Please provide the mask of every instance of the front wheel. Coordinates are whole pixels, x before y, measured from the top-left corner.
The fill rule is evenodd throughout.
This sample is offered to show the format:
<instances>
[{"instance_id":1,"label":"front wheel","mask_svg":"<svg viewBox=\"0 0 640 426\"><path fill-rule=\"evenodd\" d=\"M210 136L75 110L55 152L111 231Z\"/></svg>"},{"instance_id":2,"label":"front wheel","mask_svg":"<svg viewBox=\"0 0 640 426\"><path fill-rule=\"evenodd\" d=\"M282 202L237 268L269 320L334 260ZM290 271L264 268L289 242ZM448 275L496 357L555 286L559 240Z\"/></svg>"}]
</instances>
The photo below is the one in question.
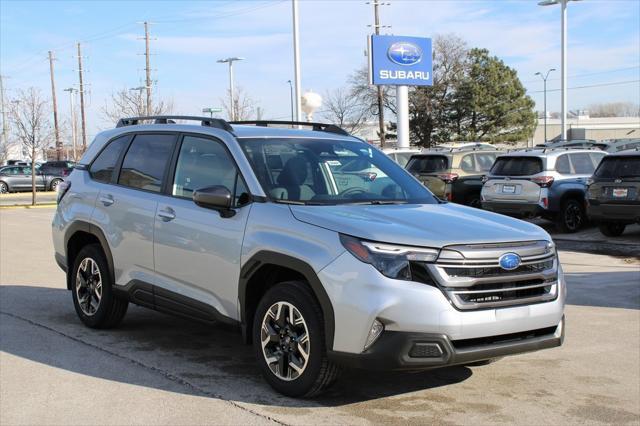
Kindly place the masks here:
<instances>
[{"instance_id":1,"label":"front wheel","mask_svg":"<svg viewBox=\"0 0 640 426\"><path fill-rule=\"evenodd\" d=\"M112 286L112 280L105 257L100 246L95 243L82 248L75 259L71 277L73 301L76 313L84 324L92 328L109 328L114 327L120 323L126 313L128 306L128 302L114 297Z\"/></svg>"},{"instance_id":2,"label":"front wheel","mask_svg":"<svg viewBox=\"0 0 640 426\"><path fill-rule=\"evenodd\" d=\"M267 292L260 302L254 317L252 333L254 350L263 375L269 384L280 393L293 397L309 397L321 392L334 382L339 373L339 367L327 359L322 311L306 282L291 281L278 284Z\"/></svg>"},{"instance_id":3,"label":"front wheel","mask_svg":"<svg viewBox=\"0 0 640 426\"><path fill-rule=\"evenodd\" d=\"M605 223L601 223L599 226L600 232L604 235L610 237L616 237L622 235L626 227L626 225L622 223L616 223L609 222Z\"/></svg>"},{"instance_id":4,"label":"front wheel","mask_svg":"<svg viewBox=\"0 0 640 426\"><path fill-rule=\"evenodd\" d=\"M586 216L583 208L579 201L575 199L569 199L562 204L561 210L558 215L556 222L557 226L561 232L568 233L574 233L581 229L586 221Z\"/></svg>"},{"instance_id":5,"label":"front wheel","mask_svg":"<svg viewBox=\"0 0 640 426\"><path fill-rule=\"evenodd\" d=\"M8 185L4 182L0 181L0 194L4 194L9 192L9 190Z\"/></svg>"}]
</instances>

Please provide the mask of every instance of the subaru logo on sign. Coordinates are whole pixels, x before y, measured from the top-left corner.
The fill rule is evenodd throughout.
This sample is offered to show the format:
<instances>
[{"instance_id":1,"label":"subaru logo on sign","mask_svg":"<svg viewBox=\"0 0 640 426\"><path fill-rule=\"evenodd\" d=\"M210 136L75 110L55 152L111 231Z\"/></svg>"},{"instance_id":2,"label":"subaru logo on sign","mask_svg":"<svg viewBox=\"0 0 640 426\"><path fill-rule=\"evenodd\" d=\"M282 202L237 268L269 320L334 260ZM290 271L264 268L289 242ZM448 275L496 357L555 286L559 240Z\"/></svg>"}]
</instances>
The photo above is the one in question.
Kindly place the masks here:
<instances>
[{"instance_id":1,"label":"subaru logo on sign","mask_svg":"<svg viewBox=\"0 0 640 426\"><path fill-rule=\"evenodd\" d=\"M422 50L418 45L408 42L395 42L389 48L387 54L390 60L396 64L410 66L419 63L421 60L423 55Z\"/></svg>"},{"instance_id":2,"label":"subaru logo on sign","mask_svg":"<svg viewBox=\"0 0 640 426\"><path fill-rule=\"evenodd\" d=\"M521 263L521 259L519 255L515 253L507 253L502 255L499 259L499 264L502 269L507 270L513 270L519 267Z\"/></svg>"}]
</instances>

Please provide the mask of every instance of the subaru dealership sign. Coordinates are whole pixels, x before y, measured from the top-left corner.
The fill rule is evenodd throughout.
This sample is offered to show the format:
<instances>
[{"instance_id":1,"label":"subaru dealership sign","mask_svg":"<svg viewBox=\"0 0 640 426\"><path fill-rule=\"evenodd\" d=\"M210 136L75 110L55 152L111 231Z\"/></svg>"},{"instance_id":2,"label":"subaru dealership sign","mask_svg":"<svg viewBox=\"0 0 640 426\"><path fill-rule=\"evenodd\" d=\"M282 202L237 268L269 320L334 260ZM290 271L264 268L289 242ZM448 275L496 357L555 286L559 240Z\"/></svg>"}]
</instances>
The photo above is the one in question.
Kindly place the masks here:
<instances>
[{"instance_id":1,"label":"subaru dealership sign","mask_svg":"<svg viewBox=\"0 0 640 426\"><path fill-rule=\"evenodd\" d=\"M430 38L398 36L372 35L369 42L370 82L376 85L428 86L433 84L432 69L432 44Z\"/></svg>"}]
</instances>

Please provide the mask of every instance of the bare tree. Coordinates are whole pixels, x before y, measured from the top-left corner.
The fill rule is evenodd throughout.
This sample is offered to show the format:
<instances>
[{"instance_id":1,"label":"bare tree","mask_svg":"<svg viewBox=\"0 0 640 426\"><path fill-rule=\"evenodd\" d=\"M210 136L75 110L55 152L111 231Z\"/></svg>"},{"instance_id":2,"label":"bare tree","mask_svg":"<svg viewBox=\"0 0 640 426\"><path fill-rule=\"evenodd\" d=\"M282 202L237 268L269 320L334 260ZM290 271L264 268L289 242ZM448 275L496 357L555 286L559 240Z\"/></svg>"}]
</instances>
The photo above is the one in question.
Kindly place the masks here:
<instances>
[{"instance_id":1,"label":"bare tree","mask_svg":"<svg viewBox=\"0 0 640 426\"><path fill-rule=\"evenodd\" d=\"M377 87L369 84L368 67L364 66L358 69L349 77L349 81L351 88L351 95L356 98L362 104L366 106L369 117L378 116ZM395 86L385 86L383 92L383 101L384 107L396 115L396 101Z\"/></svg>"},{"instance_id":2,"label":"bare tree","mask_svg":"<svg viewBox=\"0 0 640 426\"><path fill-rule=\"evenodd\" d=\"M36 171L35 166L38 152L44 149L52 139L53 131L50 120L49 101L44 99L39 89L32 87L26 90L19 90L15 99L11 101L10 111L16 137L22 144L23 148L31 162L32 186L32 205L36 205Z\"/></svg>"},{"instance_id":3,"label":"bare tree","mask_svg":"<svg viewBox=\"0 0 640 426\"><path fill-rule=\"evenodd\" d=\"M131 90L123 89L111 94L110 100L106 100L104 105L101 110L101 116L105 121L116 122L121 118L126 117L131 117L151 115L163 115L173 113L173 100L156 100L153 105L151 113L147 115L146 106L146 97L141 90Z\"/></svg>"},{"instance_id":4,"label":"bare tree","mask_svg":"<svg viewBox=\"0 0 640 426\"><path fill-rule=\"evenodd\" d=\"M370 116L370 105L362 103L360 99L352 94L349 89L341 88L327 91L324 97L325 110L322 112L322 116L328 121L335 124L351 133L355 133L362 129L368 116Z\"/></svg>"},{"instance_id":5,"label":"bare tree","mask_svg":"<svg viewBox=\"0 0 640 426\"><path fill-rule=\"evenodd\" d=\"M588 110L591 117L636 117L640 116L640 105L629 102L611 102L613 103L592 104L588 106Z\"/></svg>"},{"instance_id":6,"label":"bare tree","mask_svg":"<svg viewBox=\"0 0 640 426\"><path fill-rule=\"evenodd\" d=\"M236 121L244 121L254 119L260 111L260 115L264 114L264 110L257 107L257 103L246 93L242 87L236 87L234 90L233 115L231 112L231 108L229 99L230 97L229 90L226 91L227 97L220 100L224 110L231 121L232 118Z\"/></svg>"}]
</instances>

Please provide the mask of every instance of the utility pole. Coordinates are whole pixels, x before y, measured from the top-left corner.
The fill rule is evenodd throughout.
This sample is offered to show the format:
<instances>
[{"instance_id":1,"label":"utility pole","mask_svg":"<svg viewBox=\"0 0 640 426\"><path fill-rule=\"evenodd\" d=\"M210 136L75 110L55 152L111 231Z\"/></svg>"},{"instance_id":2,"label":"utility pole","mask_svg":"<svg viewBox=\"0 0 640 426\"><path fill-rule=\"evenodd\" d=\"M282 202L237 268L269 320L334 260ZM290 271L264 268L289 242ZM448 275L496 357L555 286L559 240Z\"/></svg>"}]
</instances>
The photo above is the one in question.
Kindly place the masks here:
<instances>
[{"instance_id":1,"label":"utility pole","mask_svg":"<svg viewBox=\"0 0 640 426\"><path fill-rule=\"evenodd\" d=\"M57 109L56 91L55 86L54 71L53 60L54 62L53 52L49 50L48 55L50 66L50 74L52 94L53 111L54 123L55 143L56 151L56 158L58 161L62 160L62 143L59 136L59 131ZM32 158L32 161L35 162L35 158Z\"/></svg>"},{"instance_id":2,"label":"utility pole","mask_svg":"<svg viewBox=\"0 0 640 426\"><path fill-rule=\"evenodd\" d=\"M298 0L292 0L293 35L294 63L294 76L295 98L295 121L302 122L301 115L301 87L300 64L299 34L298 2Z\"/></svg>"},{"instance_id":3,"label":"utility pole","mask_svg":"<svg viewBox=\"0 0 640 426\"><path fill-rule=\"evenodd\" d=\"M78 90L72 87L70 88L64 89L64 91L69 92L70 98L70 110L71 124L72 136L73 156L73 160L76 161L78 160L77 155L77 122L76 118L75 109L74 95Z\"/></svg>"},{"instance_id":4,"label":"utility pole","mask_svg":"<svg viewBox=\"0 0 640 426\"><path fill-rule=\"evenodd\" d=\"M84 153L87 147L86 128L86 120L84 98L84 92L85 94L83 79L82 57L81 52L81 44L77 43L78 70L79 74L79 83L80 105L81 119L82 141L82 152Z\"/></svg>"},{"instance_id":5,"label":"utility pole","mask_svg":"<svg viewBox=\"0 0 640 426\"><path fill-rule=\"evenodd\" d=\"M2 142L0 145L0 150L4 150L8 149L8 128L7 113L5 105L5 97L4 86L3 82L4 76L0 75L0 107L2 111L2 118L3 122L2 127Z\"/></svg>"},{"instance_id":6,"label":"utility pole","mask_svg":"<svg viewBox=\"0 0 640 426\"><path fill-rule=\"evenodd\" d=\"M151 83L152 85L151 78L150 57L149 44L150 42L148 26L148 22L146 20L144 23L145 39L145 53L146 65L145 69L146 75L146 106L147 116L152 116L151 88L152 90Z\"/></svg>"},{"instance_id":7,"label":"utility pole","mask_svg":"<svg viewBox=\"0 0 640 426\"><path fill-rule=\"evenodd\" d=\"M385 148L386 137L385 133L384 112L384 90L382 86L378 84L377 89L377 100L379 115L379 124L380 144L381 148ZM376 35L379 35L380 31L380 27L379 10L380 2L377 0L371 0L374 7L374 30Z\"/></svg>"},{"instance_id":8,"label":"utility pole","mask_svg":"<svg viewBox=\"0 0 640 426\"><path fill-rule=\"evenodd\" d=\"M546 84L548 76L549 76L550 72L555 71L556 71L555 68L552 68L548 70L544 76L541 72L538 72L534 75L539 75L543 80L544 90L543 88L544 94L544 138L546 144L547 142L547 95L547 88Z\"/></svg>"}]
</instances>

